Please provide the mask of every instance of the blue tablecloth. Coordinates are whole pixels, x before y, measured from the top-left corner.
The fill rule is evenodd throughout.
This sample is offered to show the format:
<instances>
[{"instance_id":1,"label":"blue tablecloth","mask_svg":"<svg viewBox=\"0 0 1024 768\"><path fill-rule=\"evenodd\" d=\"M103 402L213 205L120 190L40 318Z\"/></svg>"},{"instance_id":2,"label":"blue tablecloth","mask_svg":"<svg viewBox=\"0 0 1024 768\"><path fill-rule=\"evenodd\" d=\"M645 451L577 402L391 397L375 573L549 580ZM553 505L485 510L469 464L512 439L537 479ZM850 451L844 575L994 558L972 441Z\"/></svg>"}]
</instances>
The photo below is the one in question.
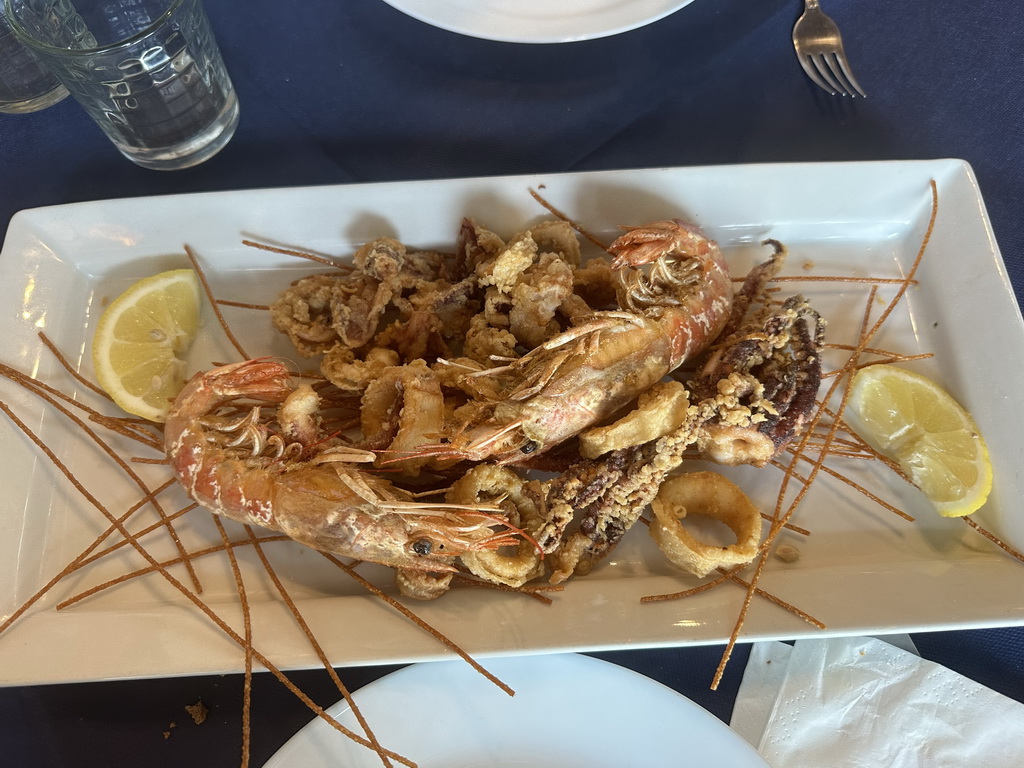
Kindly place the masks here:
<instances>
[{"instance_id":1,"label":"blue tablecloth","mask_svg":"<svg viewBox=\"0 0 1024 768\"><path fill-rule=\"evenodd\" d=\"M798 0L700 0L653 24L617 36L569 44L521 45L462 37L411 19L379 0L206 2L243 109L239 131L224 152L198 168L167 174L139 169L121 157L71 99L34 116L0 116L0 228L20 209L86 200L213 190L600 169L765 162L958 157L968 160L976 172L1017 299L1024 287L1024 153L1021 148L1024 89L1019 60L1024 50L1024 6L1003 2L825 0L826 9L843 29L846 48L868 99L852 101L829 97L809 83L796 62L789 35L801 8ZM4 764L28 766L160 765L231 765L239 760L241 677L228 676L0 690L0 752ZM922 654L1024 702L1024 628L919 634L914 638ZM671 685L727 721L747 652L740 646L718 692L707 689L722 648L621 652L600 655ZM260 676L254 694L252 765L259 765L310 717L308 710L274 680ZM295 678L323 705L338 697L323 673L299 673ZM192 727L182 707L201 698L212 711L204 726ZM342 677L353 688L391 669L344 669ZM169 739L162 736L171 720L179 723Z\"/></svg>"}]
</instances>

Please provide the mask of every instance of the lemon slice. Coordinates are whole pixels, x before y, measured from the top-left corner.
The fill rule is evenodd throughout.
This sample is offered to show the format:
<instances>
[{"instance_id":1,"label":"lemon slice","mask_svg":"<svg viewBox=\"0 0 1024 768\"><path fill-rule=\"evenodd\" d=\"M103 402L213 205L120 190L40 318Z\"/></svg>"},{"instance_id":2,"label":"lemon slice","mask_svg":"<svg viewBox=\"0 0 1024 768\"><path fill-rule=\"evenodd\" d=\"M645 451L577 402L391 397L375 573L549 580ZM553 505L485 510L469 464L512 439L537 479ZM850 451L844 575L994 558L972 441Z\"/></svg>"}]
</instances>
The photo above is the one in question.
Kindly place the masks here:
<instances>
[{"instance_id":1,"label":"lemon slice","mask_svg":"<svg viewBox=\"0 0 1024 768\"><path fill-rule=\"evenodd\" d=\"M860 370L853 378L847 409L847 422L865 441L883 455L896 461L913 482L930 500L941 515L949 517L970 515L985 503L992 487L992 469L986 445L970 415L934 381L922 375L891 365L873 365Z\"/></svg>"},{"instance_id":2,"label":"lemon slice","mask_svg":"<svg viewBox=\"0 0 1024 768\"><path fill-rule=\"evenodd\" d=\"M181 269L162 273L138 281L109 305L99 320L93 339L93 362L99 384L121 408L130 413L157 422L165 421L170 404L184 384L185 364L184 358L198 331L201 309L200 282L192 269Z\"/></svg>"}]
</instances>

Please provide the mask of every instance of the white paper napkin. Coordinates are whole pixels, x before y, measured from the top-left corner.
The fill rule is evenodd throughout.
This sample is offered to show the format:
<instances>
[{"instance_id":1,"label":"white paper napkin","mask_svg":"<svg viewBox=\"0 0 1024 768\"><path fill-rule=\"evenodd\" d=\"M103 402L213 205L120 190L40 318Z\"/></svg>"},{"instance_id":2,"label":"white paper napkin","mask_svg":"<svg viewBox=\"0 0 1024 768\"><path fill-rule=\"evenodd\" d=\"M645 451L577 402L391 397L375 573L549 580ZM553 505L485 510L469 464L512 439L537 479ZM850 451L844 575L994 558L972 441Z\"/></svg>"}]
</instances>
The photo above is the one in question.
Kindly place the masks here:
<instances>
[{"instance_id":1,"label":"white paper napkin","mask_svg":"<svg viewBox=\"0 0 1024 768\"><path fill-rule=\"evenodd\" d=\"M767 762L778 768L831 766L857 768L934 768L976 766L984 768L1017 768L1024 765L1024 706L948 669L875 638L802 639L791 647L779 642L754 644L736 701L731 726L758 749Z\"/></svg>"}]
</instances>

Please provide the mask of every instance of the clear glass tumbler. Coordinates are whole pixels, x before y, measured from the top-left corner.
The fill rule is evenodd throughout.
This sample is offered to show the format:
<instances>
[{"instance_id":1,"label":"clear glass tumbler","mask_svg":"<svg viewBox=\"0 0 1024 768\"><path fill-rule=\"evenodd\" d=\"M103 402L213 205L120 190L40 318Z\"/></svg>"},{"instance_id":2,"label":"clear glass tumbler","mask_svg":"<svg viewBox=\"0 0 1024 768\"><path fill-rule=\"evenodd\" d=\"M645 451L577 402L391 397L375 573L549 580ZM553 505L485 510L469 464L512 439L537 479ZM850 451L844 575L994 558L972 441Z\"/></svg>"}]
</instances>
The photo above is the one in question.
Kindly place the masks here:
<instances>
[{"instance_id":1,"label":"clear glass tumbler","mask_svg":"<svg viewBox=\"0 0 1024 768\"><path fill-rule=\"evenodd\" d=\"M139 166L159 170L173 170L189 167L209 159L228 143L236 128L239 114L237 98L200 0L73 0L3 0L11 28L51 70L122 153Z\"/></svg>"},{"instance_id":2,"label":"clear glass tumbler","mask_svg":"<svg viewBox=\"0 0 1024 768\"><path fill-rule=\"evenodd\" d=\"M0 3L0 113L19 114L34 112L53 105L67 96L68 91L31 51L18 40L6 20L2 3Z\"/></svg>"}]
</instances>

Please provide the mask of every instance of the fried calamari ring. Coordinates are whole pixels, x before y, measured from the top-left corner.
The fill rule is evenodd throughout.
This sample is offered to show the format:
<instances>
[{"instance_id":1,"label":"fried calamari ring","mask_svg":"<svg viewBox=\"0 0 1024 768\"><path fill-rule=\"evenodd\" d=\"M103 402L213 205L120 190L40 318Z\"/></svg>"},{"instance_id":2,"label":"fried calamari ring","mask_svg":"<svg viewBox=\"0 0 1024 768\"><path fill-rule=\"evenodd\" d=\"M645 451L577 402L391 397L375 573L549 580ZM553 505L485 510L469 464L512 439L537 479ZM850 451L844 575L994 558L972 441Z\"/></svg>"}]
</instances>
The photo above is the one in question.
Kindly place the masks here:
<instances>
[{"instance_id":1,"label":"fried calamari ring","mask_svg":"<svg viewBox=\"0 0 1024 768\"><path fill-rule=\"evenodd\" d=\"M429 572L398 568L395 572L396 584L401 594L405 597L420 600L433 600L448 592L454 572Z\"/></svg>"},{"instance_id":2,"label":"fried calamari ring","mask_svg":"<svg viewBox=\"0 0 1024 768\"><path fill-rule=\"evenodd\" d=\"M505 511L511 524L526 531L532 538L542 523L539 505L540 492L531 493L537 482L528 483L511 469L495 465L481 464L472 468L452 486L446 497L446 502L459 504L498 503ZM519 587L544 573L544 566L535 542L523 537L513 552L486 550L467 552L461 555L461 561L473 574L485 580L513 587Z\"/></svg>"},{"instance_id":3,"label":"fried calamari ring","mask_svg":"<svg viewBox=\"0 0 1024 768\"><path fill-rule=\"evenodd\" d=\"M694 575L702 577L718 567L733 567L750 563L757 554L761 536L762 521L759 510L740 488L723 476L714 472L704 471L675 476L664 482L652 504L655 518L649 529L652 537L670 561ZM688 515L702 516L722 521L736 536L737 542L725 547L699 541L683 527L680 520Z\"/></svg>"},{"instance_id":4,"label":"fried calamari ring","mask_svg":"<svg viewBox=\"0 0 1024 768\"><path fill-rule=\"evenodd\" d=\"M580 264L581 255L579 239L569 222L559 219L541 222L531 227L530 232L540 251L558 254L569 266L576 267Z\"/></svg>"},{"instance_id":5,"label":"fried calamari ring","mask_svg":"<svg viewBox=\"0 0 1024 768\"><path fill-rule=\"evenodd\" d=\"M595 458L609 452L633 447L659 438L673 432L685 423L689 410L688 394L684 386L675 380L656 384L638 399L637 408L611 425L591 429L580 435L580 453L585 458Z\"/></svg>"},{"instance_id":6,"label":"fried calamari ring","mask_svg":"<svg viewBox=\"0 0 1024 768\"><path fill-rule=\"evenodd\" d=\"M388 451L389 465L415 477L432 458L417 456L417 448L435 443L437 434L442 434L446 415L445 405L440 383L431 369L421 359L405 365L387 368L367 386L362 398L360 417L363 434L375 450Z\"/></svg>"}]
</instances>

